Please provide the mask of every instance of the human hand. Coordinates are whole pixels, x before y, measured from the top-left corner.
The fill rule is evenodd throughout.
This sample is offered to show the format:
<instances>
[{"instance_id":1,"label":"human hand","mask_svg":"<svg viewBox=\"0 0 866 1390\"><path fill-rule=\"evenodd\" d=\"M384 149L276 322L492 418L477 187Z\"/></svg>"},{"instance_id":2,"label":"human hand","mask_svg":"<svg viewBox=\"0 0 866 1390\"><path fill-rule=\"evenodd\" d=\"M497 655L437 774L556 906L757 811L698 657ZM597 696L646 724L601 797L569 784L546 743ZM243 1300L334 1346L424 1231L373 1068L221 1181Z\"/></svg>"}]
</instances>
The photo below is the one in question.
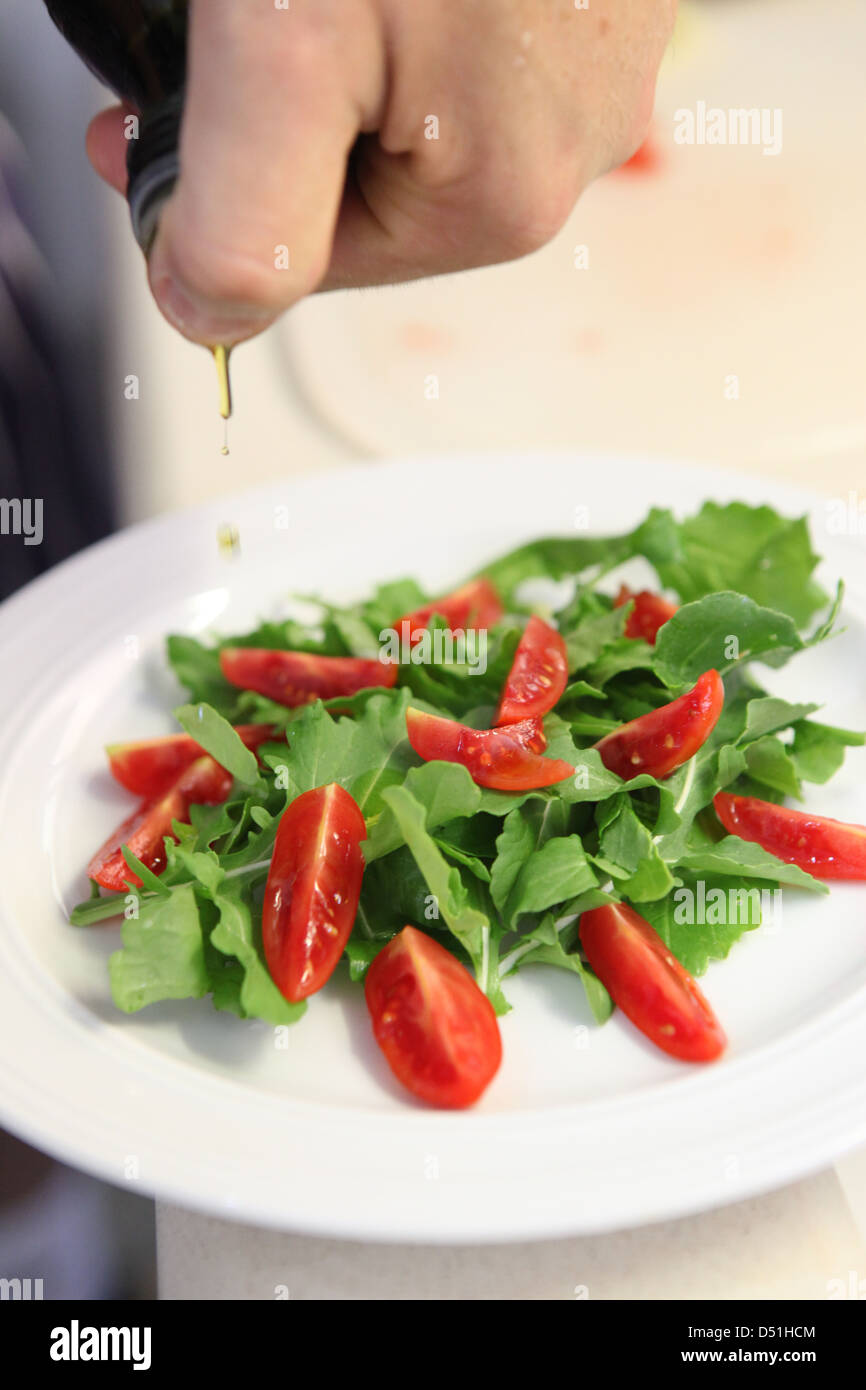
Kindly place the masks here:
<instances>
[{"instance_id":1,"label":"human hand","mask_svg":"<svg viewBox=\"0 0 866 1390\"><path fill-rule=\"evenodd\" d=\"M187 86L181 140L181 178L165 206L149 263L150 286L163 313L184 335L198 342L232 344L259 332L300 298L314 290L395 282L517 258L540 247L559 230L586 184L630 156L641 142L651 112L656 74L673 22L676 0L592 0L589 9L576 8L576 0L297 0L286 10L255 0L194 0L191 11ZM88 133L88 152L98 172L122 192L126 184L123 110L116 107L97 116Z\"/></svg>"}]
</instances>

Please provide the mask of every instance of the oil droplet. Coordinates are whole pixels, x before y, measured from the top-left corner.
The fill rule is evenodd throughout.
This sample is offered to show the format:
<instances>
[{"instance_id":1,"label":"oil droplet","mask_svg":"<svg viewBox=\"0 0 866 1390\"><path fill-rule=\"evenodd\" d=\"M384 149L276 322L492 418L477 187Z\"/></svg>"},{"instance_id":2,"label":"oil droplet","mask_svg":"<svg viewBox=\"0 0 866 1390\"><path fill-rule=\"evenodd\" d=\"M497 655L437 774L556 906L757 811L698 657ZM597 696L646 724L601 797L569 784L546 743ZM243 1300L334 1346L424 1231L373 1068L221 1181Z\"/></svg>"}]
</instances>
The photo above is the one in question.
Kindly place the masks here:
<instances>
[{"instance_id":1,"label":"oil droplet","mask_svg":"<svg viewBox=\"0 0 866 1390\"><path fill-rule=\"evenodd\" d=\"M219 549L225 558L232 558L240 553L240 540L238 527L230 523L222 523L217 530L217 540Z\"/></svg>"},{"instance_id":2,"label":"oil droplet","mask_svg":"<svg viewBox=\"0 0 866 1390\"><path fill-rule=\"evenodd\" d=\"M224 418L223 429L223 443L220 452L223 455L228 455L230 452L228 444L228 420Z\"/></svg>"},{"instance_id":3,"label":"oil droplet","mask_svg":"<svg viewBox=\"0 0 866 1390\"><path fill-rule=\"evenodd\" d=\"M212 350L217 372L219 395L219 413L225 421L232 415L232 405L229 363L230 350L223 345L215 345Z\"/></svg>"}]
</instances>

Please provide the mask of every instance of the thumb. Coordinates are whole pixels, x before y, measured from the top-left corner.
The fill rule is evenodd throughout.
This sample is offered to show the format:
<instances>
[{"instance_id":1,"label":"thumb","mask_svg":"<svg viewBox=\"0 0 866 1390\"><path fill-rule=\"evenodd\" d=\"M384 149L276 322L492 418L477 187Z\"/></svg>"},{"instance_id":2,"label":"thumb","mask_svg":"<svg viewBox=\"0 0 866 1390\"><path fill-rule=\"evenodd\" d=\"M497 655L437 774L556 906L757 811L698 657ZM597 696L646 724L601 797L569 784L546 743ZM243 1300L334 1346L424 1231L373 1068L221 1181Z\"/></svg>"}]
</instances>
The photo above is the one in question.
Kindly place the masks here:
<instances>
[{"instance_id":1,"label":"thumb","mask_svg":"<svg viewBox=\"0 0 866 1390\"><path fill-rule=\"evenodd\" d=\"M211 0L192 7L186 98L180 145L181 177L163 210L148 266L152 292L164 316L187 337L201 343L231 345L258 332L320 282L328 266L349 154L359 129L358 105L350 98L350 84L341 69L340 51L324 27L300 9L239 5L236 0Z\"/></svg>"}]
</instances>

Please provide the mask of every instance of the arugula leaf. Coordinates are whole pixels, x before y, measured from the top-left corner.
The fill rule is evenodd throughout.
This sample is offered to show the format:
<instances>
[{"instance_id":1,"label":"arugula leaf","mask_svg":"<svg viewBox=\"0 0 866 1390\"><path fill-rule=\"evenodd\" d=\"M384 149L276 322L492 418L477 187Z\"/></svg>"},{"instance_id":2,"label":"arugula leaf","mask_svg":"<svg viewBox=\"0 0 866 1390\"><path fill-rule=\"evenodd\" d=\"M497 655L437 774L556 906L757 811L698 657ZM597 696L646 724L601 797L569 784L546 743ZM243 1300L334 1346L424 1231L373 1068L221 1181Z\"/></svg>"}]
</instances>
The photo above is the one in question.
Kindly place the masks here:
<instances>
[{"instance_id":1,"label":"arugula leaf","mask_svg":"<svg viewBox=\"0 0 866 1390\"><path fill-rule=\"evenodd\" d=\"M743 743L759 739L766 735L778 733L797 724L820 707L815 704L793 704L777 697L767 697L748 699L746 721L739 741Z\"/></svg>"},{"instance_id":2,"label":"arugula leaf","mask_svg":"<svg viewBox=\"0 0 866 1390\"><path fill-rule=\"evenodd\" d=\"M116 893L98 896L75 905L70 911L69 920L72 925L85 927L123 915L129 898L134 900L131 904L137 912L140 908L142 897L135 889L130 894Z\"/></svg>"},{"instance_id":3,"label":"arugula leaf","mask_svg":"<svg viewBox=\"0 0 866 1390\"><path fill-rule=\"evenodd\" d=\"M747 877L706 874L700 876L682 871L680 885L668 897L640 905L640 910L688 972L696 977L704 973L711 959L724 959L735 942L745 933L760 925L766 907L772 914L774 886Z\"/></svg>"},{"instance_id":4,"label":"arugula leaf","mask_svg":"<svg viewBox=\"0 0 866 1390\"><path fill-rule=\"evenodd\" d=\"M260 913L253 907L250 882L241 878L223 881L213 894L213 903L220 917L210 936L210 944L224 955L234 957L243 969L243 976L239 986L239 1002L242 1016L259 1018L273 1025L291 1024L302 1016L306 1008L306 1002L293 1003L284 998L272 980L265 964L260 935Z\"/></svg>"},{"instance_id":5,"label":"arugula leaf","mask_svg":"<svg viewBox=\"0 0 866 1390\"><path fill-rule=\"evenodd\" d=\"M603 652L622 636L627 614L625 608L611 608L610 610L587 618L569 631L565 637L569 671L571 673L592 668ZM592 685L599 687L605 683L594 675L589 678Z\"/></svg>"},{"instance_id":6,"label":"arugula leaf","mask_svg":"<svg viewBox=\"0 0 866 1390\"><path fill-rule=\"evenodd\" d=\"M496 841L496 856L491 873L491 898L501 914L521 871L535 852L546 844L553 835L564 835L567 826L568 814L566 805L557 799L539 800L512 810L504 819L502 830Z\"/></svg>"},{"instance_id":7,"label":"arugula leaf","mask_svg":"<svg viewBox=\"0 0 866 1390\"><path fill-rule=\"evenodd\" d=\"M790 756L797 776L812 783L825 783L838 771L844 761L846 746L862 746L866 741L866 734L838 728L803 718L795 724L795 731Z\"/></svg>"},{"instance_id":8,"label":"arugula leaf","mask_svg":"<svg viewBox=\"0 0 866 1390\"><path fill-rule=\"evenodd\" d=\"M439 761L433 761L409 769L402 784L425 809L425 825L428 830L434 830L457 818L473 816L481 810L482 791L474 782L466 768L458 764ZM368 836L363 848L367 864L390 853L404 843L401 828L393 812L386 802L378 814L368 819Z\"/></svg>"},{"instance_id":9,"label":"arugula leaf","mask_svg":"<svg viewBox=\"0 0 866 1390\"><path fill-rule=\"evenodd\" d=\"M125 862L132 872L139 877L143 890L156 893L161 896L167 896L170 891L166 884L131 851L125 844L122 848L122 854ZM132 893L137 892L128 879L128 885Z\"/></svg>"},{"instance_id":10,"label":"arugula leaf","mask_svg":"<svg viewBox=\"0 0 866 1390\"><path fill-rule=\"evenodd\" d=\"M773 736L764 736L747 744L745 750L748 773L750 778L765 785L779 793L802 800L802 790L795 763L781 740Z\"/></svg>"},{"instance_id":11,"label":"arugula leaf","mask_svg":"<svg viewBox=\"0 0 866 1390\"><path fill-rule=\"evenodd\" d=\"M765 606L787 615L798 628L804 626L815 611L826 605L827 597L811 577L819 558L812 551L806 519L788 520L768 506L755 507L738 501L724 505L707 501L695 516L680 523L677 529L677 548L670 558L658 553L653 561L662 584L676 590L684 604L719 591L733 590L752 599L756 605Z\"/></svg>"},{"instance_id":12,"label":"arugula leaf","mask_svg":"<svg viewBox=\"0 0 866 1390\"><path fill-rule=\"evenodd\" d=\"M489 916L474 905L458 869L449 865L427 830L425 809L405 786L392 786L382 793L401 830L406 843L448 928L463 947L471 959L479 986L500 1010L504 1004L499 987L496 965L496 944Z\"/></svg>"},{"instance_id":13,"label":"arugula leaf","mask_svg":"<svg viewBox=\"0 0 866 1390\"><path fill-rule=\"evenodd\" d=\"M424 606L429 600L425 592L414 579L406 578L385 583L379 586L370 600L361 605L360 611L364 621L371 630L378 634L382 629L391 628L406 614Z\"/></svg>"},{"instance_id":14,"label":"arugula leaf","mask_svg":"<svg viewBox=\"0 0 866 1390\"><path fill-rule=\"evenodd\" d=\"M714 668L722 674L742 662L764 658L767 654L800 651L805 645L792 618L781 612L762 607L741 593L726 591L715 593L683 606L660 628L654 650L653 670L672 690L693 685L703 672Z\"/></svg>"},{"instance_id":15,"label":"arugula leaf","mask_svg":"<svg viewBox=\"0 0 866 1390\"><path fill-rule=\"evenodd\" d=\"M597 885L597 879L587 859L580 837L576 835L551 838L533 853L520 868L506 900L502 918L508 926L514 927L524 914L538 914L558 904L562 904Z\"/></svg>"},{"instance_id":16,"label":"arugula leaf","mask_svg":"<svg viewBox=\"0 0 866 1390\"><path fill-rule=\"evenodd\" d=\"M224 768L242 783L251 784L258 780L258 762L256 756L244 744L232 725L207 703L201 702L195 705L189 704L175 708L174 715L181 727Z\"/></svg>"},{"instance_id":17,"label":"arugula leaf","mask_svg":"<svg viewBox=\"0 0 866 1390\"><path fill-rule=\"evenodd\" d=\"M149 1004L163 999L198 998L209 992L211 985L205 962L202 930L194 885L187 884L177 888L168 896L156 896L141 900L139 915L124 921L122 928L123 949L112 954L109 960L109 972L113 998L118 1008L127 1013L137 1011Z\"/></svg>"},{"instance_id":18,"label":"arugula leaf","mask_svg":"<svg viewBox=\"0 0 866 1390\"><path fill-rule=\"evenodd\" d=\"M218 649L205 645L195 638L183 635L172 635L167 638L167 653L169 662L181 685L187 688L193 700L207 702L227 719L235 719L240 692L223 676L219 661Z\"/></svg>"},{"instance_id":19,"label":"arugula leaf","mask_svg":"<svg viewBox=\"0 0 866 1390\"><path fill-rule=\"evenodd\" d=\"M581 958L576 950L567 950L563 938L566 934L565 925L559 925L553 913L548 913L534 929L520 937L520 941L508 955L503 957L500 967L503 978L514 971L535 964L548 965L573 972L581 981L593 1016L598 1024L603 1024L612 1014L613 1002L607 990Z\"/></svg>"},{"instance_id":20,"label":"arugula leaf","mask_svg":"<svg viewBox=\"0 0 866 1390\"><path fill-rule=\"evenodd\" d=\"M736 836L728 835L717 843L686 851L678 861L678 870L732 875L771 880L808 889L825 895L829 890L826 884L794 865L780 860L757 844L743 840Z\"/></svg>"}]
</instances>

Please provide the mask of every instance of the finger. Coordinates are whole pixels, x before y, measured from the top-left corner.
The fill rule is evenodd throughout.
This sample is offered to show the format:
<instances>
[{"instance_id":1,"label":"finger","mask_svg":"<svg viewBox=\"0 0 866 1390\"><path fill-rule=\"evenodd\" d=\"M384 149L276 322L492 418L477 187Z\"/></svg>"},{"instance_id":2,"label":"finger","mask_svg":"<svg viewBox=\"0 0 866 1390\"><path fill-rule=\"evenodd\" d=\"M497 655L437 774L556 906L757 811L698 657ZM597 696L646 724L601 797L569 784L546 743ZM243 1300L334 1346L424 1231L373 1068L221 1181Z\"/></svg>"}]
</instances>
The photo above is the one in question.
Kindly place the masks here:
<instances>
[{"instance_id":1,"label":"finger","mask_svg":"<svg viewBox=\"0 0 866 1390\"><path fill-rule=\"evenodd\" d=\"M125 195L127 186L127 173L126 160L128 144L124 136L123 122L128 112L123 106L115 106L99 113L91 122L86 135L86 150L92 166L100 177L119 192Z\"/></svg>"},{"instance_id":2,"label":"finger","mask_svg":"<svg viewBox=\"0 0 866 1390\"><path fill-rule=\"evenodd\" d=\"M202 343L234 343L257 332L319 283L327 268L350 149L384 86L384 65L362 6L337 25L330 6L283 9L235 0L211 0L193 7L186 100L180 148L181 174L176 190L164 209L150 262L151 288L163 313L184 335Z\"/></svg>"}]
</instances>

